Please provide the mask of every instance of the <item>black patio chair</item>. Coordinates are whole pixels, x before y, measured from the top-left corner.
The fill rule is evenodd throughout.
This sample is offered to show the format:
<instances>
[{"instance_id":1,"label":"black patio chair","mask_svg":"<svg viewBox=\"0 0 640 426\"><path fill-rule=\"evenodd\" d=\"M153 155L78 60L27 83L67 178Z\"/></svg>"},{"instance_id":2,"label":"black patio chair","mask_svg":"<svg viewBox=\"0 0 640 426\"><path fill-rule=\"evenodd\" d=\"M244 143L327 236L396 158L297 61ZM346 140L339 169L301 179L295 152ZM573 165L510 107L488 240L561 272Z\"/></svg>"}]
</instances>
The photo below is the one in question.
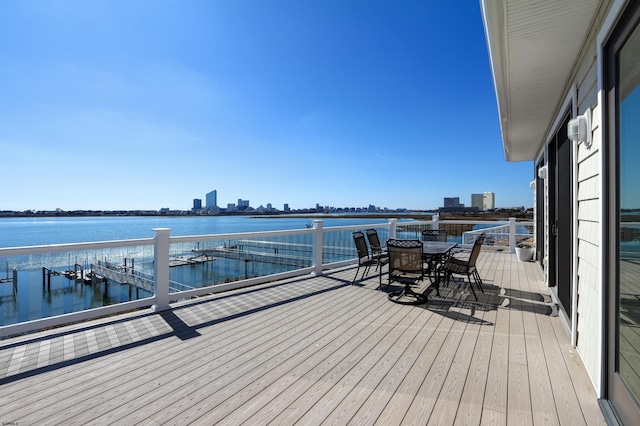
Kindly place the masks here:
<instances>
[{"instance_id":1,"label":"black patio chair","mask_svg":"<svg viewBox=\"0 0 640 426\"><path fill-rule=\"evenodd\" d=\"M388 258L378 258L374 257L370 254L364 234L360 231L357 231L352 233L358 256L358 267L354 278L352 282L353 284L355 282L358 276L359 270L362 266L364 269L360 279L362 280L369 270L371 266L376 265L376 270L379 266L381 270L382 266L387 263ZM380 272L380 279L379 288L382 284L382 269Z\"/></svg>"},{"instance_id":2,"label":"black patio chair","mask_svg":"<svg viewBox=\"0 0 640 426\"><path fill-rule=\"evenodd\" d=\"M470 254L472 250L472 248L464 247L457 247L452 250L451 255L460 258L466 259ZM475 238L474 243L479 240L481 245L485 243L484 242L486 238L486 233L481 233Z\"/></svg>"},{"instance_id":3,"label":"black patio chair","mask_svg":"<svg viewBox=\"0 0 640 426\"><path fill-rule=\"evenodd\" d=\"M382 247L379 238L377 231L374 229L368 229L364 232L366 232L367 239L371 250L371 254L374 259L378 259L380 265L386 264L388 261L388 255L386 247Z\"/></svg>"},{"instance_id":4,"label":"black patio chair","mask_svg":"<svg viewBox=\"0 0 640 426\"><path fill-rule=\"evenodd\" d=\"M447 231L440 229L429 229L427 230L423 230L421 234L421 239L423 242L427 242L431 241L436 242L447 242ZM431 275L449 256L440 256L437 258L438 262L437 262L432 258L425 258L426 266L426 274Z\"/></svg>"},{"instance_id":5,"label":"black patio chair","mask_svg":"<svg viewBox=\"0 0 640 426\"><path fill-rule=\"evenodd\" d=\"M476 262L480 252L484 239L483 237L478 237L475 241L470 253L467 259L463 259L458 257L452 256L446 260L442 268L447 278L446 279L447 285L452 275L466 275L471 289L476 300L478 300L477 295L473 287L471 280L472 275L476 285L484 293L482 286L482 280L476 267Z\"/></svg>"},{"instance_id":6,"label":"black patio chair","mask_svg":"<svg viewBox=\"0 0 640 426\"><path fill-rule=\"evenodd\" d=\"M447 231L438 229L437 230L433 229L423 230L421 240L424 241L436 241L447 242Z\"/></svg>"},{"instance_id":7,"label":"black patio chair","mask_svg":"<svg viewBox=\"0 0 640 426\"><path fill-rule=\"evenodd\" d=\"M427 302L427 297L412 290L411 286L424 279L423 254L423 243L418 240L405 240L391 239L387 241L387 245L389 260L389 271L387 288L394 281L404 284L403 290L389 294L388 298L396 303L409 304L421 304Z\"/></svg>"}]
</instances>

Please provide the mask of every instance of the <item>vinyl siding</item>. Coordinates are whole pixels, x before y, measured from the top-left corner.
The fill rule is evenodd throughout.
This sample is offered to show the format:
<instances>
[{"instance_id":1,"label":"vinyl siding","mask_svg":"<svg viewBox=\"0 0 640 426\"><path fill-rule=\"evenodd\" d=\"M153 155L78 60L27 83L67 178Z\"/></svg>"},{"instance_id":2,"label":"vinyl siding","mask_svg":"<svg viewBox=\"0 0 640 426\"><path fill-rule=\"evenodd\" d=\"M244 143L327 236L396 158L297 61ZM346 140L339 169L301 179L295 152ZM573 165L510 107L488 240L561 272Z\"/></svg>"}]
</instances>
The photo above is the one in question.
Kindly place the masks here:
<instances>
[{"instance_id":1,"label":"vinyl siding","mask_svg":"<svg viewBox=\"0 0 640 426\"><path fill-rule=\"evenodd\" d=\"M600 107L597 102L597 75L596 46L595 41L590 44L576 78L578 115L584 113L588 108L592 108L591 130L592 134L592 146L588 149L582 142L578 146L576 174L577 172L577 275L575 280L577 288L577 349L597 391L599 391L601 367L602 327L601 307L603 302L600 283L601 269L600 243L601 239L601 183L600 168L601 158Z\"/></svg>"}]
</instances>

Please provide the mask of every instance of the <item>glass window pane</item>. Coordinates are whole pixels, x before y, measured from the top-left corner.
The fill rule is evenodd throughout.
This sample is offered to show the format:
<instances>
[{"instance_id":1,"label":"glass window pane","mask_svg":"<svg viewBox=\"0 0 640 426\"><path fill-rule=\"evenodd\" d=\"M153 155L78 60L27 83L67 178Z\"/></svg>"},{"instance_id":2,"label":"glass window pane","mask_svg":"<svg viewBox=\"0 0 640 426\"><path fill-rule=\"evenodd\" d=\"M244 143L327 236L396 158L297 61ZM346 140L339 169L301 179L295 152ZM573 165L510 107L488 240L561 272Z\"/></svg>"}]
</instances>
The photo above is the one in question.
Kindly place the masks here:
<instances>
[{"instance_id":1,"label":"glass window pane","mask_svg":"<svg viewBox=\"0 0 640 426\"><path fill-rule=\"evenodd\" d=\"M619 135L620 210L619 215L620 235L618 267L619 273L619 315L618 319L619 341L617 364L620 376L636 400L640 402L640 336L640 155L640 29L636 28L632 35L621 50L619 56Z\"/></svg>"}]
</instances>

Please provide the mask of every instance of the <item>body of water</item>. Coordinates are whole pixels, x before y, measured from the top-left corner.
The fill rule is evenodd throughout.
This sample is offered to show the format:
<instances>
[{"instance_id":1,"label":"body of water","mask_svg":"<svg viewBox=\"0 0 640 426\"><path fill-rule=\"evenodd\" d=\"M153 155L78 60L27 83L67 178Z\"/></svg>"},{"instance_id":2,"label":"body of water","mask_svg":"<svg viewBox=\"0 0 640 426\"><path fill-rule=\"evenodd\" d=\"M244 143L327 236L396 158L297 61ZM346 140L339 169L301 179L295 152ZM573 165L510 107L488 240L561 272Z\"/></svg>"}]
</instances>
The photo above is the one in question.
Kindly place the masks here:
<instances>
[{"instance_id":1,"label":"body of water","mask_svg":"<svg viewBox=\"0 0 640 426\"><path fill-rule=\"evenodd\" d=\"M265 217L236 216L138 217L85 217L63 218L0 218L0 248L69 243L105 241L154 237L153 228L171 228L171 236L201 235L297 229L303 229L313 221L313 217L306 218L281 216ZM325 227L383 223L388 223L386 219L370 218L322 218Z\"/></svg>"}]
</instances>

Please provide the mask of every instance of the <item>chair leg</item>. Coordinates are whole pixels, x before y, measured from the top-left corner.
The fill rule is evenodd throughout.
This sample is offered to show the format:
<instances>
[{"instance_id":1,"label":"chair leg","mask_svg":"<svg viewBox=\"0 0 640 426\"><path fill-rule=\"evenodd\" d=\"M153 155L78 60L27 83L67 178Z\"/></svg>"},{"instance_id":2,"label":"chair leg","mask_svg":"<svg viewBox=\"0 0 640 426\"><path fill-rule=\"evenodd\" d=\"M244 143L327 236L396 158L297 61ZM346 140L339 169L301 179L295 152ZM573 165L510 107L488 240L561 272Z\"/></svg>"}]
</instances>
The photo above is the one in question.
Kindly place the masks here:
<instances>
[{"instance_id":1,"label":"chair leg","mask_svg":"<svg viewBox=\"0 0 640 426\"><path fill-rule=\"evenodd\" d=\"M477 293L476 295L474 288L473 290L473 285L471 279L471 274L467 274L469 285L469 286L471 289L476 301L478 301L478 300ZM475 281L475 276L474 279Z\"/></svg>"},{"instance_id":2,"label":"chair leg","mask_svg":"<svg viewBox=\"0 0 640 426\"><path fill-rule=\"evenodd\" d=\"M443 278L444 283L448 286L450 279L452 275L449 271L445 270L443 272L444 277Z\"/></svg>"},{"instance_id":3,"label":"chair leg","mask_svg":"<svg viewBox=\"0 0 640 426\"><path fill-rule=\"evenodd\" d=\"M361 277L361 280L364 279L365 275L367 275L370 267L370 265L366 265L364 268L363 273Z\"/></svg>"},{"instance_id":4,"label":"chair leg","mask_svg":"<svg viewBox=\"0 0 640 426\"><path fill-rule=\"evenodd\" d=\"M356 273L353 280L352 279L352 284L354 284L357 279L359 270L360 269L360 265L358 265L356 272Z\"/></svg>"},{"instance_id":5,"label":"chair leg","mask_svg":"<svg viewBox=\"0 0 640 426\"><path fill-rule=\"evenodd\" d=\"M482 292L484 293L482 285L482 280L477 270L474 270L474 279L476 282L476 283Z\"/></svg>"},{"instance_id":6,"label":"chair leg","mask_svg":"<svg viewBox=\"0 0 640 426\"><path fill-rule=\"evenodd\" d=\"M392 281L391 272L390 268L389 267L388 275L388 279L386 287L386 290L388 290Z\"/></svg>"}]
</instances>

